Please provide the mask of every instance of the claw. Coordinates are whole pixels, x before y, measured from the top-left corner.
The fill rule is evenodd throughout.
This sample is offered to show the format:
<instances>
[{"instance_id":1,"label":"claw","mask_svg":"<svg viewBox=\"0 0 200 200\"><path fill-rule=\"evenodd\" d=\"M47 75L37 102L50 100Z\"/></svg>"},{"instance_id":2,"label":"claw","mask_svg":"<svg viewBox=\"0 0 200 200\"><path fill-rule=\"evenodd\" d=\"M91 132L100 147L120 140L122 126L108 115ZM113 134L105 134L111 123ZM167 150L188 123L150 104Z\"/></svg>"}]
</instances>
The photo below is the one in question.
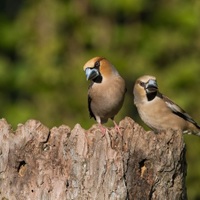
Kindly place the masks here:
<instances>
[{"instance_id":1,"label":"claw","mask_svg":"<svg viewBox=\"0 0 200 200\"><path fill-rule=\"evenodd\" d=\"M102 136L104 136L107 130L108 129L101 124L99 124L99 129L101 130L102 134Z\"/></svg>"},{"instance_id":2,"label":"claw","mask_svg":"<svg viewBox=\"0 0 200 200\"><path fill-rule=\"evenodd\" d=\"M115 130L122 136L122 133L120 129L119 125L117 125L117 124L113 119L113 122L115 126Z\"/></svg>"}]
</instances>

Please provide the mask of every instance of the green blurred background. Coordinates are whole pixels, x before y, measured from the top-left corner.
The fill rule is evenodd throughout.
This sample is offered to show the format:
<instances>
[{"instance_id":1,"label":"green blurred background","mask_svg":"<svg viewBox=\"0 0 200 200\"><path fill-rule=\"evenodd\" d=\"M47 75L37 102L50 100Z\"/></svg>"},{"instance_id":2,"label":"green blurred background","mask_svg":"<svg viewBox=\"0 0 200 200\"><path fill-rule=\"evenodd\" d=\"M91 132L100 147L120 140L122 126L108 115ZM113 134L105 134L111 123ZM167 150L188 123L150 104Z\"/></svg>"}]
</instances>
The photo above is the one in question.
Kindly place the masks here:
<instances>
[{"instance_id":1,"label":"green blurred background","mask_svg":"<svg viewBox=\"0 0 200 200\"><path fill-rule=\"evenodd\" d=\"M126 81L128 90L124 106L116 118L117 123L126 116L130 116L140 124L144 125L139 118L133 103L132 88L137 77L146 74L150 74L157 77L160 90L180 105L200 123L200 4L200 0L156 0L152 1L142 0L100 0L75 0L71 1L57 0L17 0L1 0L0 8L0 117L5 118L15 129L18 123L22 123L31 118L37 119L46 125L50 127L66 124L72 128L76 123L80 123L86 129L96 122L92 119L89 120L87 106L87 91L88 83L82 68L85 62L91 58L98 55L108 58L116 67ZM188 199L195 200L200 199L200 138L193 136L184 136L187 146L187 153L188 173L187 177Z\"/></svg>"}]
</instances>

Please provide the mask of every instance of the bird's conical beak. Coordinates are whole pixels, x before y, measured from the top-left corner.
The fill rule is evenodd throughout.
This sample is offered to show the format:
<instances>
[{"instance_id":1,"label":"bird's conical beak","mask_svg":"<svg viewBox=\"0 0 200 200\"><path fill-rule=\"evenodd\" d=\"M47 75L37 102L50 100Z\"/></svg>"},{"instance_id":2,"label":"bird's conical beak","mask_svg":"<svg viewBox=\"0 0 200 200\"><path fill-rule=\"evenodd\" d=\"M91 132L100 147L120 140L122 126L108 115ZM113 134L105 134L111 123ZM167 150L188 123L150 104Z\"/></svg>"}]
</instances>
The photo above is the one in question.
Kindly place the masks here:
<instances>
[{"instance_id":1,"label":"bird's conical beak","mask_svg":"<svg viewBox=\"0 0 200 200\"><path fill-rule=\"evenodd\" d=\"M147 93L152 93L157 91L158 89L157 83L156 80L150 79L147 83L145 88Z\"/></svg>"},{"instance_id":2,"label":"bird's conical beak","mask_svg":"<svg viewBox=\"0 0 200 200\"><path fill-rule=\"evenodd\" d=\"M86 78L87 80L91 80L95 78L99 75L99 71L97 69L93 68L86 68L85 70Z\"/></svg>"}]
</instances>

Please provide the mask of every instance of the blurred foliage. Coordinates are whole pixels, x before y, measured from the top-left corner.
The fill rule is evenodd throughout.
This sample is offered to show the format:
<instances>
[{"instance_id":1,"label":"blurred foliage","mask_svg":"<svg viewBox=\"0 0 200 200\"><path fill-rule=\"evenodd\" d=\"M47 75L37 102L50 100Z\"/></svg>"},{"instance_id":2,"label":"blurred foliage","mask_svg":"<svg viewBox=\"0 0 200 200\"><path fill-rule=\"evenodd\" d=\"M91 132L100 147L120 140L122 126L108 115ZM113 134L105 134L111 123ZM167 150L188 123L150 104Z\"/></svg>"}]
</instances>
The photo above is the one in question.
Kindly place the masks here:
<instances>
[{"instance_id":1,"label":"blurred foliage","mask_svg":"<svg viewBox=\"0 0 200 200\"><path fill-rule=\"evenodd\" d=\"M27 119L34 118L39 120L50 127L66 124L72 127L78 122L86 129L96 122L88 117L87 104L87 89L88 85L82 68L85 62L95 56L100 55L109 59L117 68L126 81L128 90L124 106L116 118L118 121L127 115L135 119L138 123L143 124L139 118L133 103L132 89L135 79L144 74L150 74L157 77L161 92L163 92L189 112L200 123L200 76L200 0L174 0L170 1L164 0L147 1L143 0L106 1L74 0L75 1L53 0L28 1L22 0L2 0L0 6L0 108L1 117L5 118L15 127L20 123L24 123ZM187 147L187 159L188 165L187 186L189 199L200 199L199 185L200 181L200 139L194 136L185 136Z\"/></svg>"}]
</instances>

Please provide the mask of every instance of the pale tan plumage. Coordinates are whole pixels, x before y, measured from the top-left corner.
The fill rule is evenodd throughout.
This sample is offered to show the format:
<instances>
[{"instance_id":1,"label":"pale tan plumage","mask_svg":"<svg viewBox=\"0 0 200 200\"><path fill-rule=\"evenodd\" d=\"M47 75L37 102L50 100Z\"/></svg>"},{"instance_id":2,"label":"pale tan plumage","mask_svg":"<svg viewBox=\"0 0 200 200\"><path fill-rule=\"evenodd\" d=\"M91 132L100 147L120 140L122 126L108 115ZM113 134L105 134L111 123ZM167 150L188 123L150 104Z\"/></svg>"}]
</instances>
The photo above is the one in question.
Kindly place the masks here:
<instances>
[{"instance_id":1,"label":"pale tan plumage","mask_svg":"<svg viewBox=\"0 0 200 200\"><path fill-rule=\"evenodd\" d=\"M106 123L110 117L112 119L116 127L116 123L114 122L114 118L121 108L123 103L126 90L125 86L125 82L123 78L119 74L115 68L107 59L100 57L94 57L85 64L83 68L86 74L87 80L92 80L88 90L88 106L90 117L94 117L94 118L99 124Z\"/></svg>"},{"instance_id":2,"label":"pale tan plumage","mask_svg":"<svg viewBox=\"0 0 200 200\"><path fill-rule=\"evenodd\" d=\"M146 75L137 79L134 86L134 102L138 110L138 112L142 120L152 129L156 132L158 132L169 129L178 130L182 130L184 133L193 134L200 136L200 126L181 108L167 97L160 93L157 85L156 78L152 76Z\"/></svg>"}]
</instances>

